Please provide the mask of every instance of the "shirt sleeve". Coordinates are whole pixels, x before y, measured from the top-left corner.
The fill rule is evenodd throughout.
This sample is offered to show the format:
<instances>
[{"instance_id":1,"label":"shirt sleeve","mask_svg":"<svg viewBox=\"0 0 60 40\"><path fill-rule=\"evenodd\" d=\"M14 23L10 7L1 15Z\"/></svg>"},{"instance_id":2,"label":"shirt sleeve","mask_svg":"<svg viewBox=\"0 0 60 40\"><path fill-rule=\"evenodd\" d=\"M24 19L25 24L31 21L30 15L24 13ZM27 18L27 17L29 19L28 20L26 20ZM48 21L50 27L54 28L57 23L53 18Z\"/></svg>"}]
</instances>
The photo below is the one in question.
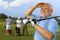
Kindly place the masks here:
<instances>
[{"instance_id":1,"label":"shirt sleeve","mask_svg":"<svg viewBox=\"0 0 60 40\"><path fill-rule=\"evenodd\" d=\"M51 20L49 23L48 28L48 30L54 34L58 31L58 23L55 21Z\"/></svg>"},{"instance_id":2,"label":"shirt sleeve","mask_svg":"<svg viewBox=\"0 0 60 40\"><path fill-rule=\"evenodd\" d=\"M31 17L32 15L32 19L40 19L40 16L39 16L32 14Z\"/></svg>"}]
</instances>

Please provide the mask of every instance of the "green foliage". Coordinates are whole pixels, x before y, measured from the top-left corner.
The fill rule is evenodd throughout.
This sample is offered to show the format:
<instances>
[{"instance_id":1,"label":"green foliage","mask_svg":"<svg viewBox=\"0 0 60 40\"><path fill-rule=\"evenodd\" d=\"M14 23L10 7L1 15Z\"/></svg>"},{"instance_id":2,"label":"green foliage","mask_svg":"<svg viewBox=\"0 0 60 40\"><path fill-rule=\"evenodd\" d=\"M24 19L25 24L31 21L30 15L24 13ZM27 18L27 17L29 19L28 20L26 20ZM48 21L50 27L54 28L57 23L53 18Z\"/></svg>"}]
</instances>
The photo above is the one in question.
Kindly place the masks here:
<instances>
[{"instance_id":1,"label":"green foliage","mask_svg":"<svg viewBox=\"0 0 60 40\"><path fill-rule=\"evenodd\" d=\"M58 23L60 26L60 20L59 18Z\"/></svg>"},{"instance_id":2,"label":"green foliage","mask_svg":"<svg viewBox=\"0 0 60 40\"><path fill-rule=\"evenodd\" d=\"M5 22L4 21L0 21L0 40L33 40L33 36L34 36L34 28L31 25L30 23L28 24L28 33L30 34L27 36L25 35L24 36L22 35L22 28L21 28L21 36L15 36L15 27L16 27L16 24L13 24L11 25L11 29L12 29L12 35L8 36L5 35ZM59 26L59 29L57 34L56 40L60 40L60 26ZM22 27L24 27L22 26Z\"/></svg>"},{"instance_id":3,"label":"green foliage","mask_svg":"<svg viewBox=\"0 0 60 40\"><path fill-rule=\"evenodd\" d=\"M3 13L0 14L0 19L6 19L8 17Z\"/></svg>"},{"instance_id":4,"label":"green foliage","mask_svg":"<svg viewBox=\"0 0 60 40\"><path fill-rule=\"evenodd\" d=\"M28 33L29 35L28 36L24 35L23 37L22 33L22 27L21 30L21 36L16 36L15 34L15 30L16 24L13 24L11 25L12 33L10 36L6 36L5 33L5 22L0 22L0 40L33 40L34 30L33 26L32 28L30 23L29 25L28 23Z\"/></svg>"}]
</instances>

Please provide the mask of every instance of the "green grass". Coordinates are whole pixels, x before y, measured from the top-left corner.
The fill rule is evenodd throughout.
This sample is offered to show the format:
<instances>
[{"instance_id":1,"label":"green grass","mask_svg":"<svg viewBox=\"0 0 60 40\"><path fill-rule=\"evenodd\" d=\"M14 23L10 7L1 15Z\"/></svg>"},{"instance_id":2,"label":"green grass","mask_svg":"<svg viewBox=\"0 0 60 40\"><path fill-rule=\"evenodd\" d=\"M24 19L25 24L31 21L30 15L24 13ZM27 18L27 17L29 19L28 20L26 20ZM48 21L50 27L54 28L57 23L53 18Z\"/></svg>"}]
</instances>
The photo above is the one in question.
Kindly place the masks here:
<instances>
[{"instance_id":1,"label":"green grass","mask_svg":"<svg viewBox=\"0 0 60 40\"><path fill-rule=\"evenodd\" d=\"M59 27L57 35L56 40L59 40L60 38L60 24Z\"/></svg>"},{"instance_id":2,"label":"green grass","mask_svg":"<svg viewBox=\"0 0 60 40\"><path fill-rule=\"evenodd\" d=\"M30 24L28 24L28 32L29 30L28 34L30 35L27 36L25 35L23 36L24 35L20 36L15 36L15 29L16 25L14 24L11 25L12 33L10 36L6 36L5 33L5 22L0 22L0 40L33 40L34 30L33 26L32 28ZM21 29L21 33L22 35L22 27Z\"/></svg>"},{"instance_id":3,"label":"green grass","mask_svg":"<svg viewBox=\"0 0 60 40\"><path fill-rule=\"evenodd\" d=\"M28 24L28 31L29 35L28 36L24 35L23 37L23 35L21 36L15 36L15 26L17 25L13 24L11 25L12 33L10 36L6 36L5 33L5 22L0 21L0 40L33 40L34 32L34 28L30 26L32 25L30 24ZM60 38L60 27L57 34L56 40L59 40ZM21 33L22 35L22 27L21 29Z\"/></svg>"}]
</instances>

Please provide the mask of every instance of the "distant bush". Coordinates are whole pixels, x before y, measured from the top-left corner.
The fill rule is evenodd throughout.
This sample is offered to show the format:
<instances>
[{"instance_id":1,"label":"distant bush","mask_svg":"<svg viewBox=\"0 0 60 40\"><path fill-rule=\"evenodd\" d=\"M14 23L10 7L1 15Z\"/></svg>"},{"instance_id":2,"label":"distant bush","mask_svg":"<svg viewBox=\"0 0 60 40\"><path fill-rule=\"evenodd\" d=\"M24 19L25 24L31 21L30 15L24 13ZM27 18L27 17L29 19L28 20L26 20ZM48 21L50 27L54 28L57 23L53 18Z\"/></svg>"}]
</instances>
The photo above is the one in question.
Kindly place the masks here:
<instances>
[{"instance_id":1,"label":"distant bush","mask_svg":"<svg viewBox=\"0 0 60 40\"><path fill-rule=\"evenodd\" d=\"M8 16L3 13L0 14L0 19L6 19L7 17Z\"/></svg>"}]
</instances>

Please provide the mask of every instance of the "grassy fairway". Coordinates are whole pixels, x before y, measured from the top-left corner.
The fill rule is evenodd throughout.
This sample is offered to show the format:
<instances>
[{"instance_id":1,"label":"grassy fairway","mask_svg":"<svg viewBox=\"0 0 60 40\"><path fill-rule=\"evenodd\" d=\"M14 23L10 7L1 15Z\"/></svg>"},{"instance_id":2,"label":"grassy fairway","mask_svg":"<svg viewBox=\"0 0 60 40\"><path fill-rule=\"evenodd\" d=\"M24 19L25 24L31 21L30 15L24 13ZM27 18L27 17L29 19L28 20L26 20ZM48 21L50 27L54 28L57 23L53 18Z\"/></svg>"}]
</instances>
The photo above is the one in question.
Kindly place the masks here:
<instances>
[{"instance_id":1,"label":"grassy fairway","mask_svg":"<svg viewBox=\"0 0 60 40\"><path fill-rule=\"evenodd\" d=\"M12 31L13 29L12 33L13 31L12 35L8 36L5 35L5 30L4 25L5 27L5 22L0 21L0 40L33 40L33 34L34 36L33 32L34 34L34 28L30 26L32 25L28 24L28 28L29 34L28 36L24 35L26 36L15 36L15 26L17 25L13 24L11 26ZM60 38L60 30L59 28L56 40L59 40ZM22 33L22 27L21 29L21 35Z\"/></svg>"},{"instance_id":2,"label":"grassy fairway","mask_svg":"<svg viewBox=\"0 0 60 40\"><path fill-rule=\"evenodd\" d=\"M60 24L59 27L57 35L56 40L60 40Z\"/></svg>"}]
</instances>

